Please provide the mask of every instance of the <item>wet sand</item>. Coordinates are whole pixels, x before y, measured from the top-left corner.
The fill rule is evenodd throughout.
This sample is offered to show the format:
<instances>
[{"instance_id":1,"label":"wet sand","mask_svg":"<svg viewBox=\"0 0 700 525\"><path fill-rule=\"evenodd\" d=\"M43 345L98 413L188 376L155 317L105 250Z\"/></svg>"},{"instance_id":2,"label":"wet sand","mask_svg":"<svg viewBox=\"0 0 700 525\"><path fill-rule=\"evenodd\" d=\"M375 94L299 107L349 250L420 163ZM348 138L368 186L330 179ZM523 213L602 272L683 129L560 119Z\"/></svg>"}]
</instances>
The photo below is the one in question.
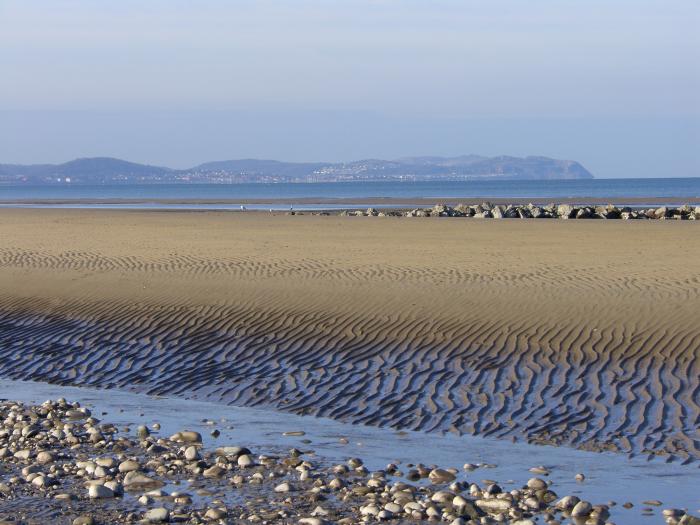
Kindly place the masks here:
<instances>
[{"instance_id":1,"label":"wet sand","mask_svg":"<svg viewBox=\"0 0 700 525\"><path fill-rule=\"evenodd\" d=\"M358 217L276 216L260 214L55 210L1 210L0 215L0 371L1 377L134 390L325 416L349 422L431 431L449 431L590 449L653 454L688 462L700 459L700 361L700 231L694 222L560 221L495 221Z\"/></svg>"}]
</instances>

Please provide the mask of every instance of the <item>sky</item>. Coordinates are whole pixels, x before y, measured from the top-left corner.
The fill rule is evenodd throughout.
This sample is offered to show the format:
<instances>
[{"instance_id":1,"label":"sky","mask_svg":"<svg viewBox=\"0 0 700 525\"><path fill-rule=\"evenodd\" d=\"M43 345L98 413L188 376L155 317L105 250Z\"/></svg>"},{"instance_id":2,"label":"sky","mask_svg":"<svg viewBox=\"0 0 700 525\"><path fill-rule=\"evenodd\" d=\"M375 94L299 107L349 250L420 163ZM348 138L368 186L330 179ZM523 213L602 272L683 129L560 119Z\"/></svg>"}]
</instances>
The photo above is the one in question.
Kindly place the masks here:
<instances>
[{"instance_id":1,"label":"sky","mask_svg":"<svg viewBox=\"0 0 700 525\"><path fill-rule=\"evenodd\" d=\"M578 160L598 177L700 176L700 3L696 0L428 0L239 0L235 1L133 0L0 0L0 163L62 162L81 156L113 156L139 162L185 168L205 161L238 158L334 161L414 155L541 155Z\"/></svg>"}]
</instances>

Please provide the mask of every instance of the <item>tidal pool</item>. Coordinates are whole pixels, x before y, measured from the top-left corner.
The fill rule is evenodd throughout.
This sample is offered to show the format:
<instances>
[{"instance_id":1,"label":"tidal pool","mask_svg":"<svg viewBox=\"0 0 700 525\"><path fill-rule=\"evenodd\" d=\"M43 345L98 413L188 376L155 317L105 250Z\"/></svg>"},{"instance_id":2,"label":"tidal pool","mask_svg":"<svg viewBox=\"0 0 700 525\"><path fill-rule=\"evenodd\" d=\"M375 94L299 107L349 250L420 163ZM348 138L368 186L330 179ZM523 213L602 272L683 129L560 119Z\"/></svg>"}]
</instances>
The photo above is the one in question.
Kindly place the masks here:
<instances>
[{"instance_id":1,"label":"tidal pool","mask_svg":"<svg viewBox=\"0 0 700 525\"><path fill-rule=\"evenodd\" d=\"M353 425L333 420L278 412L271 409L237 407L180 398L158 397L115 390L61 386L35 382L6 380L0 379L0 398L35 403L62 397L90 407L94 416L122 426L161 423L160 435L168 436L184 428L201 432L206 446L243 445L258 453L295 447L314 451L316 455L330 462L339 462L354 456L361 457L369 469L382 469L389 463L417 463L461 468L465 463L488 464L472 471L462 470L458 479L482 483L484 479L496 480L507 490L519 487L535 475L528 470L536 465L549 468L554 491L561 496L571 494L595 503L616 502L609 519L618 525L635 525L641 523L663 523L661 510L665 508L683 508L696 515L700 513L700 470L697 464L666 463L663 458L627 457L619 454L588 452L561 447L541 446L470 436L446 435ZM645 513L644 500L660 500L663 505ZM576 473L585 474L585 482L575 481ZM632 510L621 507L624 502L634 503ZM212 429L218 429L221 434L215 438L211 436Z\"/></svg>"}]
</instances>

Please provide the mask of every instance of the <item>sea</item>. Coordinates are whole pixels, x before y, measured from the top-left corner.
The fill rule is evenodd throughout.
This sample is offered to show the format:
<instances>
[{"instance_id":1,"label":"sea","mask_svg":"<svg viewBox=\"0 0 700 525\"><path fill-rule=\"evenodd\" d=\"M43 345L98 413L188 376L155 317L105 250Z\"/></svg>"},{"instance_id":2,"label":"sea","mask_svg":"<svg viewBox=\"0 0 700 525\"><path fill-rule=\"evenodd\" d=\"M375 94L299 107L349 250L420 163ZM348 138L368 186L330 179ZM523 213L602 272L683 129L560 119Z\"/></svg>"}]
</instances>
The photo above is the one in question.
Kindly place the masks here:
<instances>
[{"instance_id":1,"label":"sea","mask_svg":"<svg viewBox=\"0 0 700 525\"><path fill-rule=\"evenodd\" d=\"M236 200L275 200L274 206L258 204L260 208L273 207L281 209L287 207L282 201L287 199L291 202L300 199L343 199L342 208L352 207L351 199L392 198L395 206L401 206L401 199L409 200L422 198L449 199L457 198L482 199L512 199L519 202L530 200L545 202L561 199L608 199L616 204L625 204L624 199L633 199L637 205L645 204L640 199L650 198L650 206L655 198L677 199L666 204L700 204L700 177L688 178L629 178L621 179L496 181L374 182L206 184L113 184L91 185L60 183L41 185L0 185L0 200L3 206L118 207L221 208L237 208ZM185 201L197 199L226 201L226 204L190 203ZM180 203L158 203L159 200L184 201ZM132 201L128 203L103 202L120 200ZM53 200L61 203L40 202ZM326 204L322 208L333 208Z\"/></svg>"}]
</instances>

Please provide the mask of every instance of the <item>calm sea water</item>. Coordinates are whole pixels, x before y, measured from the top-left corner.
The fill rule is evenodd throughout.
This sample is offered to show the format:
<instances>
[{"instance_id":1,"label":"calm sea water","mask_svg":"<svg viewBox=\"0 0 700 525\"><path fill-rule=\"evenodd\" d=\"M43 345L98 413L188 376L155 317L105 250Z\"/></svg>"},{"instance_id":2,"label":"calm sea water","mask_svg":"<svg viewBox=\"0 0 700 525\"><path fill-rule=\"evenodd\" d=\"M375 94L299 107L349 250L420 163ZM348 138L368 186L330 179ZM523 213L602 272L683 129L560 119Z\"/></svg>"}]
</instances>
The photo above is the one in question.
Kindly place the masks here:
<instances>
[{"instance_id":1,"label":"calm sea water","mask_svg":"<svg viewBox=\"0 0 700 525\"><path fill-rule=\"evenodd\" d=\"M380 197L405 198L459 197L480 198L546 199L596 197L604 198L677 197L687 200L700 199L700 177L694 178L600 179L573 181L481 181L459 182L378 182L247 184L222 185L218 184L108 185L75 185L67 184L45 185L0 185L0 200L66 199L260 199L337 198L353 199Z\"/></svg>"}]
</instances>

